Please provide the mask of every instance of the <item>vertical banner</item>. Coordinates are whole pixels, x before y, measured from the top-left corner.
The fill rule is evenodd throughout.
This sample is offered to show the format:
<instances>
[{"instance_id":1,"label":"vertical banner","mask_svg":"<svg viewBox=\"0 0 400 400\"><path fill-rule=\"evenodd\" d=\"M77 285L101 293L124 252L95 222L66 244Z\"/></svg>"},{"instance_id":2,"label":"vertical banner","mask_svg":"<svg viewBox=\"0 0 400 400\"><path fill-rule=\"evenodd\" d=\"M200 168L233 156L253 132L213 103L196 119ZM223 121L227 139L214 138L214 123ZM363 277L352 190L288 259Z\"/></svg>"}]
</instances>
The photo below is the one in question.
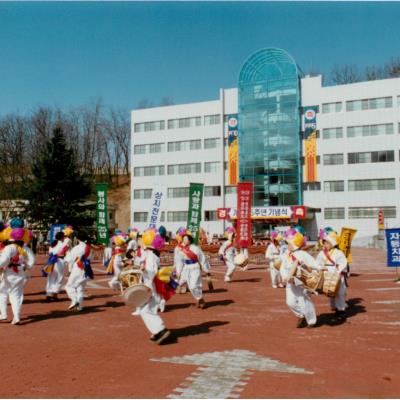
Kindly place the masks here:
<instances>
[{"instance_id":1,"label":"vertical banner","mask_svg":"<svg viewBox=\"0 0 400 400\"><path fill-rule=\"evenodd\" d=\"M340 235L338 247L345 255L348 263L350 264L352 263L351 246L352 241L357 231L358 230L350 228L344 227L343 227Z\"/></svg>"},{"instance_id":2,"label":"vertical banner","mask_svg":"<svg viewBox=\"0 0 400 400\"><path fill-rule=\"evenodd\" d=\"M233 115L228 115L228 181L229 185L236 185L238 181L239 168L238 157L238 113Z\"/></svg>"},{"instance_id":3,"label":"vertical banner","mask_svg":"<svg viewBox=\"0 0 400 400\"><path fill-rule=\"evenodd\" d=\"M200 183L190 183L189 194L189 203L188 212L187 227L189 231L193 234L194 243L197 244L199 239L200 224L202 212L202 207L203 191L204 185Z\"/></svg>"},{"instance_id":4,"label":"vertical banner","mask_svg":"<svg viewBox=\"0 0 400 400\"><path fill-rule=\"evenodd\" d=\"M161 217L161 204L163 200L165 197L165 187L161 186L157 186L155 187L153 186L151 201L151 205L148 217L148 227L151 228L156 228L160 221Z\"/></svg>"},{"instance_id":5,"label":"vertical banner","mask_svg":"<svg viewBox=\"0 0 400 400\"><path fill-rule=\"evenodd\" d=\"M316 142L316 115L318 108L317 106L304 107L304 133L305 155L304 159L305 161L305 171L304 182L313 182L317 181L317 165Z\"/></svg>"},{"instance_id":6,"label":"vertical banner","mask_svg":"<svg viewBox=\"0 0 400 400\"><path fill-rule=\"evenodd\" d=\"M105 183L97 183L96 186L96 237L97 243L107 245L109 244L108 221L107 200L107 189L108 185Z\"/></svg>"},{"instance_id":7,"label":"vertical banner","mask_svg":"<svg viewBox=\"0 0 400 400\"><path fill-rule=\"evenodd\" d=\"M237 240L239 247L246 248L251 245L251 212L252 202L253 182L241 182L237 184Z\"/></svg>"},{"instance_id":8,"label":"vertical banner","mask_svg":"<svg viewBox=\"0 0 400 400\"><path fill-rule=\"evenodd\" d=\"M395 228L393 229L385 229L386 240L387 248L387 267L400 267L400 228Z\"/></svg>"}]
</instances>

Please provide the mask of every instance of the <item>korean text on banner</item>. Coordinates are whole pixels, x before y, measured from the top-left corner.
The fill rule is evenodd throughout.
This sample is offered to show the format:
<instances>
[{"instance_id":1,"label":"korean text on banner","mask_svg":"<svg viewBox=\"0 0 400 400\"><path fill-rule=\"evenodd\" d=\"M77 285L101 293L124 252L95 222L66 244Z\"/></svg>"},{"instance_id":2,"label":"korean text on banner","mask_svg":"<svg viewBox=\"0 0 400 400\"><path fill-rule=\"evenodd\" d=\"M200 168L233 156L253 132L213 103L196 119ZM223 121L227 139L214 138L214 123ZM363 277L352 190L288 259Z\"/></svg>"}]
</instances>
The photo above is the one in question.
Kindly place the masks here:
<instances>
[{"instance_id":1,"label":"korean text on banner","mask_svg":"<svg viewBox=\"0 0 400 400\"><path fill-rule=\"evenodd\" d=\"M385 229L386 240L387 248L387 267L400 267L400 228L394 228L392 229Z\"/></svg>"},{"instance_id":2,"label":"korean text on banner","mask_svg":"<svg viewBox=\"0 0 400 400\"><path fill-rule=\"evenodd\" d=\"M202 207L203 191L204 185L200 183L190 183L189 194L189 200L188 213L187 226L188 230L192 233L195 245L197 244L199 239L199 234L201 217L202 213Z\"/></svg>"},{"instance_id":3,"label":"korean text on banner","mask_svg":"<svg viewBox=\"0 0 400 400\"><path fill-rule=\"evenodd\" d=\"M96 237L97 243L107 245L109 244L108 221L107 200L107 189L108 185L105 183L97 183L96 186Z\"/></svg>"},{"instance_id":4,"label":"korean text on banner","mask_svg":"<svg viewBox=\"0 0 400 400\"><path fill-rule=\"evenodd\" d=\"M351 246L352 241L357 231L358 230L350 228L344 227L343 227L340 235L338 247L345 255L348 263L350 264L352 263Z\"/></svg>"},{"instance_id":5,"label":"korean text on banner","mask_svg":"<svg viewBox=\"0 0 400 400\"><path fill-rule=\"evenodd\" d=\"M251 244L251 214L252 202L253 182L240 182L237 186L237 241L239 246L243 248L248 248Z\"/></svg>"},{"instance_id":6,"label":"korean text on banner","mask_svg":"<svg viewBox=\"0 0 400 400\"><path fill-rule=\"evenodd\" d=\"M52 224L50 228L50 236L49 241L50 243L54 241L55 240L55 236L57 233L62 231L66 226L65 224Z\"/></svg>"},{"instance_id":7,"label":"korean text on banner","mask_svg":"<svg viewBox=\"0 0 400 400\"><path fill-rule=\"evenodd\" d=\"M229 185L236 185L238 181L239 166L238 157L238 113L233 115L228 115L228 177Z\"/></svg>"},{"instance_id":8,"label":"korean text on banner","mask_svg":"<svg viewBox=\"0 0 400 400\"><path fill-rule=\"evenodd\" d=\"M304 107L304 127L305 161L305 182L317 182L317 166L316 143L316 114L318 110L317 106Z\"/></svg>"},{"instance_id":9,"label":"korean text on banner","mask_svg":"<svg viewBox=\"0 0 400 400\"><path fill-rule=\"evenodd\" d=\"M165 196L165 188L161 186L155 187L153 186L150 209L148 219L148 227L151 228L157 228L161 218L161 205L163 200Z\"/></svg>"}]
</instances>

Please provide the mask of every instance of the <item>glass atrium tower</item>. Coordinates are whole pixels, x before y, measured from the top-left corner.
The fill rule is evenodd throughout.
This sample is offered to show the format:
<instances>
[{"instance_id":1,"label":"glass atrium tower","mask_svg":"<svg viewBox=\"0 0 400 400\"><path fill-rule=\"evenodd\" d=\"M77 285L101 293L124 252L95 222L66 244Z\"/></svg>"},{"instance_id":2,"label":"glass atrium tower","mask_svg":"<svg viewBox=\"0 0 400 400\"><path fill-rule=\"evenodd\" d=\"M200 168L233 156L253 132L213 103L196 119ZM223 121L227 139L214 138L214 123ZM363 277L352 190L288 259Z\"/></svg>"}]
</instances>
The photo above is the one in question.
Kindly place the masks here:
<instances>
[{"instance_id":1,"label":"glass atrium tower","mask_svg":"<svg viewBox=\"0 0 400 400\"><path fill-rule=\"evenodd\" d=\"M302 205L301 180L301 162L300 119L299 113L300 107L300 80L297 66L292 57L283 50L274 48L267 48L258 51L248 58L241 69L239 77L239 175L240 181L252 181L254 185L253 206Z\"/></svg>"}]
</instances>

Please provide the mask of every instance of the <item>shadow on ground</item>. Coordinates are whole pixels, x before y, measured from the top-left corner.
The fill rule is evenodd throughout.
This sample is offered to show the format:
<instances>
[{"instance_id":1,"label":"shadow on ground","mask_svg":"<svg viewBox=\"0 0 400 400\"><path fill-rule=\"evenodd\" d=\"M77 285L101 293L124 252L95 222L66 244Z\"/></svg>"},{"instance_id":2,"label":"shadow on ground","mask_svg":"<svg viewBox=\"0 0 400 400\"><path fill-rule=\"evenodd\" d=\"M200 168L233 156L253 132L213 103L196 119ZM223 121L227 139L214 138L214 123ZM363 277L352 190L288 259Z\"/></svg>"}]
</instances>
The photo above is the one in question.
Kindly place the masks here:
<instances>
[{"instance_id":1,"label":"shadow on ground","mask_svg":"<svg viewBox=\"0 0 400 400\"><path fill-rule=\"evenodd\" d=\"M168 344L177 343L179 337L194 336L194 335L205 334L210 333L211 328L225 325L230 323L228 321L208 321L202 323L198 325L192 325L176 329L171 329L171 336L162 344Z\"/></svg>"},{"instance_id":2,"label":"shadow on ground","mask_svg":"<svg viewBox=\"0 0 400 400\"><path fill-rule=\"evenodd\" d=\"M364 305L362 305L363 299L361 298L352 298L347 301L348 307L345 312L346 319L336 315L335 312L327 313L322 314L318 315L317 326L321 326L325 325L332 326L336 326L344 324L349 319L360 313L365 313L366 309Z\"/></svg>"}]
</instances>

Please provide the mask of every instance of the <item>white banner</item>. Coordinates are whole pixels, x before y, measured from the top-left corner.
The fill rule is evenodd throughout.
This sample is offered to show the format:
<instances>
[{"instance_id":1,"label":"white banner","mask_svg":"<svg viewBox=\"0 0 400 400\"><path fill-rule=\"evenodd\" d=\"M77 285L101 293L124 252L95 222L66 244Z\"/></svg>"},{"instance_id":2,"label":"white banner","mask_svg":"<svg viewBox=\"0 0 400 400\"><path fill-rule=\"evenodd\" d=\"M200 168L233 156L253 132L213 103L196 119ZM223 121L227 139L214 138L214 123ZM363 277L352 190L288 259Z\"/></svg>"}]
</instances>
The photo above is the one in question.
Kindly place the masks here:
<instances>
[{"instance_id":1,"label":"white banner","mask_svg":"<svg viewBox=\"0 0 400 400\"><path fill-rule=\"evenodd\" d=\"M148 217L148 226L151 228L156 228L159 224L161 217L161 206L164 199L166 195L165 186L153 186L151 202L151 205Z\"/></svg>"}]
</instances>

